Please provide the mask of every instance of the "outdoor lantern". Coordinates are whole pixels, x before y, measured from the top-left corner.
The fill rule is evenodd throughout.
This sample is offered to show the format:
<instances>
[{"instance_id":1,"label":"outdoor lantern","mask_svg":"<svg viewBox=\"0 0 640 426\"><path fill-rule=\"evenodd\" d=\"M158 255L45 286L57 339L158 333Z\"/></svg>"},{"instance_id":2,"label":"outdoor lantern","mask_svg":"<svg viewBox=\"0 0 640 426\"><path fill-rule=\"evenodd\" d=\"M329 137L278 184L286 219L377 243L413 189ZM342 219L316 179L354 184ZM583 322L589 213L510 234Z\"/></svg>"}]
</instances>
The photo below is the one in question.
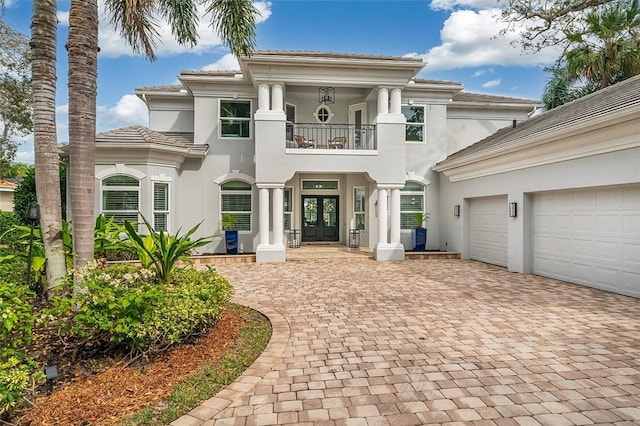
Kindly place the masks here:
<instances>
[{"instance_id":1,"label":"outdoor lantern","mask_svg":"<svg viewBox=\"0 0 640 426\"><path fill-rule=\"evenodd\" d=\"M30 233L29 248L27 262L27 269L26 276L27 284L32 290L34 289L31 285L31 272L32 260L33 248L34 230L35 222L40 219L40 214L39 205L36 203L31 203L29 207L26 215L26 219L30 222Z\"/></svg>"},{"instance_id":2,"label":"outdoor lantern","mask_svg":"<svg viewBox=\"0 0 640 426\"><path fill-rule=\"evenodd\" d=\"M29 207L26 215L26 219L31 222L39 221L40 217L40 212L39 205L36 203L31 203Z\"/></svg>"},{"instance_id":3,"label":"outdoor lantern","mask_svg":"<svg viewBox=\"0 0 640 426\"><path fill-rule=\"evenodd\" d=\"M323 104L330 104L335 103L335 89L332 87L320 87L319 90L319 102Z\"/></svg>"},{"instance_id":4,"label":"outdoor lantern","mask_svg":"<svg viewBox=\"0 0 640 426\"><path fill-rule=\"evenodd\" d=\"M510 202L509 205L509 217L511 217L513 218L517 217L517 203L515 202Z\"/></svg>"},{"instance_id":5,"label":"outdoor lantern","mask_svg":"<svg viewBox=\"0 0 640 426\"><path fill-rule=\"evenodd\" d=\"M460 215L460 205L455 204L454 207L453 213L455 217L459 217Z\"/></svg>"}]
</instances>

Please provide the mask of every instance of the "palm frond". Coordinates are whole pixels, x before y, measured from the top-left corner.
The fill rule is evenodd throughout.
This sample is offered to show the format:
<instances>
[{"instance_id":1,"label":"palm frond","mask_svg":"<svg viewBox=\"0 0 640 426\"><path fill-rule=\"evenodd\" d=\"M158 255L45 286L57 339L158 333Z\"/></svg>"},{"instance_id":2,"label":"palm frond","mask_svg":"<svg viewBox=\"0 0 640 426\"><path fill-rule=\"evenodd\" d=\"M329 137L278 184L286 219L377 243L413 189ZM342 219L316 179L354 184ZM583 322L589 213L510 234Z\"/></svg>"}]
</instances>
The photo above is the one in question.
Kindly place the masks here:
<instances>
[{"instance_id":1,"label":"palm frond","mask_svg":"<svg viewBox=\"0 0 640 426\"><path fill-rule=\"evenodd\" d=\"M211 25L218 34L222 40L230 49L235 56L245 55L251 56L255 48L255 29L256 17L259 13L250 0L205 0L207 7L206 12L211 15Z\"/></svg>"}]
</instances>

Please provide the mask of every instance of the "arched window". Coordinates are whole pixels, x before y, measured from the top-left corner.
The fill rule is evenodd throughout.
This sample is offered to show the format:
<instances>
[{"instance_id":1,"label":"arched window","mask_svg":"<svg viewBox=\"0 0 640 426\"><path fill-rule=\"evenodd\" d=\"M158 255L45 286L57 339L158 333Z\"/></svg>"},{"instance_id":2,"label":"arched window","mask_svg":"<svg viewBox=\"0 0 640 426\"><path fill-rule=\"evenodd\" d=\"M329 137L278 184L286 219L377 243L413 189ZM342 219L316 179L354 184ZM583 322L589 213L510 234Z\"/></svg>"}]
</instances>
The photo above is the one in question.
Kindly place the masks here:
<instances>
[{"instance_id":1,"label":"arched window","mask_svg":"<svg viewBox=\"0 0 640 426\"><path fill-rule=\"evenodd\" d=\"M417 219L418 216L422 216L425 210L424 195L424 186L420 183L408 181L401 190L400 202L401 214L401 229L411 229L421 225Z\"/></svg>"},{"instance_id":2,"label":"arched window","mask_svg":"<svg viewBox=\"0 0 640 426\"><path fill-rule=\"evenodd\" d=\"M234 181L229 181L221 185L220 210L222 222L223 217L231 217L234 224L233 229L240 231L251 231L252 192L251 184L241 181L236 180Z\"/></svg>"},{"instance_id":3,"label":"arched window","mask_svg":"<svg viewBox=\"0 0 640 426\"><path fill-rule=\"evenodd\" d=\"M138 212L139 206L140 184L136 178L126 175L115 175L102 180L101 188L102 196L102 214L108 218L114 218L116 222L123 223L125 220L131 222L139 222Z\"/></svg>"}]
</instances>

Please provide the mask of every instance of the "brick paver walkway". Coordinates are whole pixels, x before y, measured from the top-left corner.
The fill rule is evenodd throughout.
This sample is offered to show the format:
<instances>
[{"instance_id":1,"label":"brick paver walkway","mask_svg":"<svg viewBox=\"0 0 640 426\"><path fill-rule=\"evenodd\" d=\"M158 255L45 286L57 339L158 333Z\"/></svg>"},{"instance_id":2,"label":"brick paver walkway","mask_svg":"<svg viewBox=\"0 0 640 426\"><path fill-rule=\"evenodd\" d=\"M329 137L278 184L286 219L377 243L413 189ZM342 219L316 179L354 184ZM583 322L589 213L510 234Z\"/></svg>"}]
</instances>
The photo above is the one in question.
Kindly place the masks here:
<instances>
[{"instance_id":1,"label":"brick paver walkway","mask_svg":"<svg viewBox=\"0 0 640 426\"><path fill-rule=\"evenodd\" d=\"M323 260L280 264L223 265L218 269L235 285L237 298L259 305L274 322L274 340L251 370L228 388L173 424L182 425L334 424L339 425L393 425L430 424L527 425L640 424L640 300L542 278L510 273L501 268L470 261L450 260L429 260L381 263L367 260L354 262Z\"/></svg>"}]
</instances>

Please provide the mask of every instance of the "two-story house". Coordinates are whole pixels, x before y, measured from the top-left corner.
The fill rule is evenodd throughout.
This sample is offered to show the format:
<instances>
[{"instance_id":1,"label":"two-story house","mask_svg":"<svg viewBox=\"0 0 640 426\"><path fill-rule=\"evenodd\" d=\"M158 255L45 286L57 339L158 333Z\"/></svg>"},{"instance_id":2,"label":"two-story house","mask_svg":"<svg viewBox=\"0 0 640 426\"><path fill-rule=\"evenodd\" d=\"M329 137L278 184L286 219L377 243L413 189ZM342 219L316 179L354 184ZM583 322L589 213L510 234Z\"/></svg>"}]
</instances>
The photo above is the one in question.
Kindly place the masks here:
<instances>
[{"instance_id":1,"label":"two-story house","mask_svg":"<svg viewBox=\"0 0 640 426\"><path fill-rule=\"evenodd\" d=\"M402 260L406 249L412 249L411 234L417 212L430 214L428 248L440 249L439 175L430 168L437 162L504 127L525 120L539 102L521 99L465 93L461 84L415 78L425 65L420 59L381 56L281 51L261 52L239 59L240 71L209 71L181 72L178 85L140 88L135 91L149 108L149 127L136 126L100 133L96 139L96 212L129 220L138 220L138 210L158 229L184 229L202 221L200 235L219 234L222 215L231 214L236 220L241 251L255 252L257 262L285 261L285 246L295 230L302 242L347 242L351 230L359 230L360 246L371 247L377 260ZM224 253L224 239L217 239L202 252Z\"/></svg>"}]
</instances>

